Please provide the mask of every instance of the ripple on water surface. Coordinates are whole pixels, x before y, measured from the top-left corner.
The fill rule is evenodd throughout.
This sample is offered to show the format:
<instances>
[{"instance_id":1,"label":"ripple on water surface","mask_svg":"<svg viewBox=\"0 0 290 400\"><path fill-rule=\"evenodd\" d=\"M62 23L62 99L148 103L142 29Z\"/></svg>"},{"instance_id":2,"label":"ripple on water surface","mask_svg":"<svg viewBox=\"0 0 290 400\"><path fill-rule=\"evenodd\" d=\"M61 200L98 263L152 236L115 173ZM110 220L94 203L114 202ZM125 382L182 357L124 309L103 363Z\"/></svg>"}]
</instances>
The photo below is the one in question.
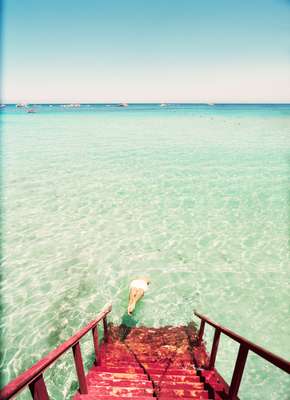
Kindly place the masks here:
<instances>
[{"instance_id":1,"label":"ripple on water surface","mask_svg":"<svg viewBox=\"0 0 290 400\"><path fill-rule=\"evenodd\" d=\"M137 323L154 326L185 323L191 320L193 309L197 309L284 357L289 356L287 325L289 306L286 283L289 279L289 112L278 113L274 110L212 110L180 109L165 110L139 110L107 113L102 109L87 111L40 112L31 116L15 112L4 115L4 176L3 186L4 222L3 301L4 315L2 329L5 348L2 358L5 382L14 377L93 318L106 302L113 300L112 321L119 322L127 303L128 284L132 277L145 274L150 276L152 283L150 290L136 310ZM268 393L273 393L272 399L287 399L287 385L283 375L251 355L241 390L242 398L249 399L269 398ZM68 397L76 387L71 355L68 354L46 373L53 398ZM237 346L223 338L217 364L229 380ZM87 364L91 359L92 345L86 340ZM212 334L209 329L205 336L209 342Z\"/></svg>"}]
</instances>

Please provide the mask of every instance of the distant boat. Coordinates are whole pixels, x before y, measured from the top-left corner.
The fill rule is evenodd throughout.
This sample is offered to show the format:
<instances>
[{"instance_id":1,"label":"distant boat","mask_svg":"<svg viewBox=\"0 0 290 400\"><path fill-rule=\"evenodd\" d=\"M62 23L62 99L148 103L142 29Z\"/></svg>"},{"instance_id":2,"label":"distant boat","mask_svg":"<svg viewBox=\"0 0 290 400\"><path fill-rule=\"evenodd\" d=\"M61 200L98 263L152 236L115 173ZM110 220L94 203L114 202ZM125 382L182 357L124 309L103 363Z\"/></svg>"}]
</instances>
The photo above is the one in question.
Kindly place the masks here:
<instances>
[{"instance_id":1,"label":"distant boat","mask_svg":"<svg viewBox=\"0 0 290 400\"><path fill-rule=\"evenodd\" d=\"M15 105L17 106L15 107L20 108L25 107L28 105L25 103L19 103Z\"/></svg>"},{"instance_id":2,"label":"distant boat","mask_svg":"<svg viewBox=\"0 0 290 400\"><path fill-rule=\"evenodd\" d=\"M162 103L161 102L160 107L166 107L168 105L166 103Z\"/></svg>"},{"instance_id":3,"label":"distant boat","mask_svg":"<svg viewBox=\"0 0 290 400\"><path fill-rule=\"evenodd\" d=\"M121 103L120 102L119 107L128 107L128 103Z\"/></svg>"},{"instance_id":4,"label":"distant boat","mask_svg":"<svg viewBox=\"0 0 290 400\"><path fill-rule=\"evenodd\" d=\"M214 103L207 103L208 105L213 106L216 104Z\"/></svg>"},{"instance_id":5,"label":"distant boat","mask_svg":"<svg viewBox=\"0 0 290 400\"><path fill-rule=\"evenodd\" d=\"M76 103L73 103L69 104L63 104L62 107L69 108L81 107L80 106L80 104Z\"/></svg>"}]
</instances>

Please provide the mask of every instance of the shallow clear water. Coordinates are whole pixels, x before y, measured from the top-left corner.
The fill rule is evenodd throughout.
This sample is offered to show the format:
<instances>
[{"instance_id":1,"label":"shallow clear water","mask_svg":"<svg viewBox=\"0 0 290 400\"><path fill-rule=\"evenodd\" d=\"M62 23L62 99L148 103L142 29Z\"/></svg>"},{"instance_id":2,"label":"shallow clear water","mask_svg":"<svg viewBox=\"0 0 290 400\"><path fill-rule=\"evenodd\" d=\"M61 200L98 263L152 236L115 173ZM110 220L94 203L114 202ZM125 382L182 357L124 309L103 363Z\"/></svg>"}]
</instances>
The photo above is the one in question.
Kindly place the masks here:
<instances>
[{"instance_id":1,"label":"shallow clear water","mask_svg":"<svg viewBox=\"0 0 290 400\"><path fill-rule=\"evenodd\" d=\"M289 187L290 165L290 106L232 106L172 105L162 108L157 105L142 105L123 108L90 105L74 109L38 106L36 114L27 114L21 109L9 106L2 112L3 138L3 208L2 327L4 350L2 357L4 383L14 377L93 318L105 303L113 301L112 320L118 323L126 307L129 281L139 275L149 275L153 284L135 313L140 325L156 326L185 323L193 319L194 308L281 356L289 359L289 244L290 202ZM248 362L241 388L241 399L287 399L289 386L286 375L252 355ZM75 386L75 377L70 354L45 374L53 398L68 397ZM229 381L238 346L227 339L222 339L217 361L218 368ZM210 342L212 332L208 330L206 339Z\"/></svg>"}]
</instances>

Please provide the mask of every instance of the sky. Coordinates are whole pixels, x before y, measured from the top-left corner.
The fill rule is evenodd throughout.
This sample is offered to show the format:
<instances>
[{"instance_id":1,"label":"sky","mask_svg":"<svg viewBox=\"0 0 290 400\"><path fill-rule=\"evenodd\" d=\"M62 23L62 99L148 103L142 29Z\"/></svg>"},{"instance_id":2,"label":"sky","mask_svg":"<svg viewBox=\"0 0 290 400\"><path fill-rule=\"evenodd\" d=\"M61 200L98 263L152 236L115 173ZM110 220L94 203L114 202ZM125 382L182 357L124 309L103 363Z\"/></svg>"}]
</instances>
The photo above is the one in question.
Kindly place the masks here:
<instances>
[{"instance_id":1,"label":"sky","mask_svg":"<svg viewBox=\"0 0 290 400\"><path fill-rule=\"evenodd\" d=\"M3 0L2 13L2 102L60 103L65 102L203 102L290 103L290 0L80 0Z\"/></svg>"}]
</instances>

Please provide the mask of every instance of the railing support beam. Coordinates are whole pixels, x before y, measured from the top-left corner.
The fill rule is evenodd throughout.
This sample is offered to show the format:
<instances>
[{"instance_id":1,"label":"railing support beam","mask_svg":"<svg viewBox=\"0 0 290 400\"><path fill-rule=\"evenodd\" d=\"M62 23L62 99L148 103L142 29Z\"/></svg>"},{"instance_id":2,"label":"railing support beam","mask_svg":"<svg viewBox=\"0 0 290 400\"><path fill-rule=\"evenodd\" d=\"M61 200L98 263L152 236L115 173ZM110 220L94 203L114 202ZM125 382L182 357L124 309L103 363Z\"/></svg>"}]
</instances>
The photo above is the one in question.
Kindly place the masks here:
<instances>
[{"instance_id":1,"label":"railing support beam","mask_svg":"<svg viewBox=\"0 0 290 400\"><path fill-rule=\"evenodd\" d=\"M212 347L211 351L209 364L208 367L209 369L213 369L215 365L215 362L218 348L219 344L220 336L221 332L220 330L216 328L215 331Z\"/></svg>"},{"instance_id":2,"label":"railing support beam","mask_svg":"<svg viewBox=\"0 0 290 400\"><path fill-rule=\"evenodd\" d=\"M103 319L104 336L104 340L106 344L108 341L108 328L106 316Z\"/></svg>"},{"instance_id":3,"label":"railing support beam","mask_svg":"<svg viewBox=\"0 0 290 400\"><path fill-rule=\"evenodd\" d=\"M229 391L229 400L235 400L237 397L243 373L249 349L245 345L241 344L240 345L239 350L233 374Z\"/></svg>"},{"instance_id":4,"label":"railing support beam","mask_svg":"<svg viewBox=\"0 0 290 400\"><path fill-rule=\"evenodd\" d=\"M76 369L79 383L79 390L80 394L87 394L88 392L83 363L82 359L81 350L79 342L77 342L73 347L74 362L75 362Z\"/></svg>"},{"instance_id":5,"label":"railing support beam","mask_svg":"<svg viewBox=\"0 0 290 400\"><path fill-rule=\"evenodd\" d=\"M205 321L203 320L201 320L199 331L198 336L198 345L200 345L202 341L204 332L205 325Z\"/></svg>"},{"instance_id":6,"label":"railing support beam","mask_svg":"<svg viewBox=\"0 0 290 400\"><path fill-rule=\"evenodd\" d=\"M99 363L99 355L98 338L98 325L96 325L92 330L93 340L95 355L95 365L98 365Z\"/></svg>"},{"instance_id":7,"label":"railing support beam","mask_svg":"<svg viewBox=\"0 0 290 400\"><path fill-rule=\"evenodd\" d=\"M33 399L36 400L49 400L49 398L48 394L44 380L43 376L41 373L35 380L29 384L29 388Z\"/></svg>"}]
</instances>

